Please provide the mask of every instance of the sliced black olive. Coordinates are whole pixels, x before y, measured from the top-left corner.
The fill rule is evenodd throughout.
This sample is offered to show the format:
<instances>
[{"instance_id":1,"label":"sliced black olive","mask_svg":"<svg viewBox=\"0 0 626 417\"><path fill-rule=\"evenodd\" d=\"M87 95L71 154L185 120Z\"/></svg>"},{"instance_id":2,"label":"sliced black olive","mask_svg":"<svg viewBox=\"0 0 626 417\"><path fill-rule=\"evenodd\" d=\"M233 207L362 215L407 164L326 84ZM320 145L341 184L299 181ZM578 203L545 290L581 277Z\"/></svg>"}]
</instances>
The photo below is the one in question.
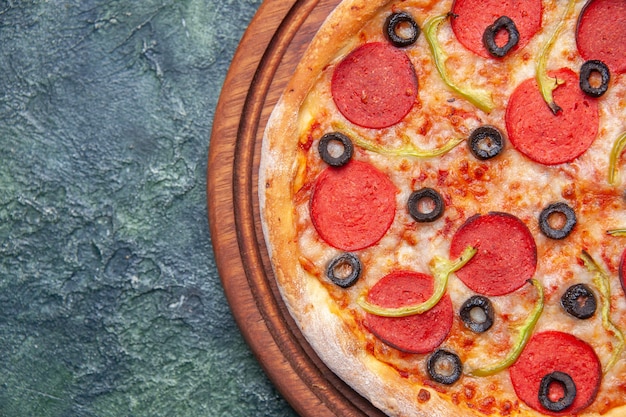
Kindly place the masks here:
<instances>
[{"instance_id":1,"label":"sliced black olive","mask_svg":"<svg viewBox=\"0 0 626 417\"><path fill-rule=\"evenodd\" d=\"M325 162L329 165L335 167L339 167L345 165L352 158L353 150L353 145L351 140L346 136L338 132L326 133L320 140L318 147L319 152L322 159ZM330 151L329 146L331 142L337 142L344 148L340 155L334 156L332 151Z\"/></svg>"},{"instance_id":2,"label":"sliced black olive","mask_svg":"<svg viewBox=\"0 0 626 417\"><path fill-rule=\"evenodd\" d=\"M435 190L431 188L423 188L413 192L408 199L408 210L411 216L418 222L431 222L436 220L443 215L445 205L442 196ZM422 211L424 207L423 201L430 202L434 207L428 211Z\"/></svg>"},{"instance_id":3,"label":"sliced black olive","mask_svg":"<svg viewBox=\"0 0 626 417\"><path fill-rule=\"evenodd\" d=\"M582 283L570 286L563 294L561 298L561 304L567 313L579 319L587 319L593 316L597 308L597 302L594 294L588 286Z\"/></svg>"},{"instance_id":4,"label":"sliced black olive","mask_svg":"<svg viewBox=\"0 0 626 417\"><path fill-rule=\"evenodd\" d=\"M470 135L468 142L470 150L475 157L481 160L485 160L490 159L498 155L502 150L504 146L504 138L500 130L492 126L487 125L476 128Z\"/></svg>"},{"instance_id":5,"label":"sliced black olive","mask_svg":"<svg viewBox=\"0 0 626 417\"><path fill-rule=\"evenodd\" d=\"M500 58L505 56L519 41L519 32L513 20L506 16L501 16L491 25L486 28L483 34L483 42L487 50L492 56ZM500 47L496 42L496 36L501 30L505 30L508 34L508 40L506 44Z\"/></svg>"},{"instance_id":6,"label":"sliced black olive","mask_svg":"<svg viewBox=\"0 0 626 417\"><path fill-rule=\"evenodd\" d=\"M543 209L539 217L539 225L542 232L548 237L554 239L563 239L571 233L577 222L576 216L574 210L565 203L561 202L557 202L549 205ZM562 227L554 228L550 223L550 218L555 214L560 214L565 217L565 221Z\"/></svg>"},{"instance_id":7,"label":"sliced black olive","mask_svg":"<svg viewBox=\"0 0 626 417\"><path fill-rule=\"evenodd\" d=\"M343 288L347 288L355 284L361 275L362 265L358 257L352 253L345 253L338 256L331 261L328 266L326 272L327 277L335 284Z\"/></svg>"},{"instance_id":8,"label":"sliced black olive","mask_svg":"<svg viewBox=\"0 0 626 417\"><path fill-rule=\"evenodd\" d=\"M486 331L493 325L494 317L494 310L492 304L487 297L476 295L467 299L460 309L460 316L466 327L477 333L481 333Z\"/></svg>"},{"instance_id":9,"label":"sliced black olive","mask_svg":"<svg viewBox=\"0 0 626 417\"><path fill-rule=\"evenodd\" d=\"M442 349L438 349L428 358L427 365L427 370L430 377L435 381L442 384L450 385L458 381L462 373L462 363L459 357L455 353Z\"/></svg>"},{"instance_id":10,"label":"sliced black olive","mask_svg":"<svg viewBox=\"0 0 626 417\"><path fill-rule=\"evenodd\" d=\"M579 75L579 82L581 90L590 96L596 98L602 96L608 89L610 78L610 71L606 64L598 60L588 60L582 66ZM591 73L598 73L601 78L601 82L599 86L593 87L590 82Z\"/></svg>"},{"instance_id":11,"label":"sliced black olive","mask_svg":"<svg viewBox=\"0 0 626 417\"><path fill-rule=\"evenodd\" d=\"M548 410L555 412L560 412L572 405L576 397L576 386L571 376L563 372L555 371L544 376L541 381L538 396L541 405ZM555 383L556 383L562 386L564 393L563 397L554 402L550 397L550 386Z\"/></svg>"},{"instance_id":12,"label":"sliced black olive","mask_svg":"<svg viewBox=\"0 0 626 417\"><path fill-rule=\"evenodd\" d=\"M405 12L397 12L391 14L386 20L384 28L385 29L385 33L389 41L396 47L406 47L416 42L420 34L420 28L410 14ZM408 26L405 34L405 30L400 30L400 25L405 24Z\"/></svg>"}]
</instances>

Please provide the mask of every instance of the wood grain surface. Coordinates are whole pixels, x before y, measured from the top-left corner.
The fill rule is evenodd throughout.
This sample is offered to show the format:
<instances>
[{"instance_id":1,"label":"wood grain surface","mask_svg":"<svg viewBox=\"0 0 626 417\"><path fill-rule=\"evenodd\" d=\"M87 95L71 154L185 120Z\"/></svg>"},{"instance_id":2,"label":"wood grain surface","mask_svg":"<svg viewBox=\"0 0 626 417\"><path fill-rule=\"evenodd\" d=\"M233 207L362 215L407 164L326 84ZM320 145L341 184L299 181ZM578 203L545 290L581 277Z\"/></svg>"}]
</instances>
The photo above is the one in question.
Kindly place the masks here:
<instances>
[{"instance_id":1,"label":"wood grain surface","mask_svg":"<svg viewBox=\"0 0 626 417\"><path fill-rule=\"evenodd\" d=\"M294 1L290 0L268 0L262 4L241 41L226 78L216 111L210 143L207 178L207 195L210 230L218 269L226 295L236 320L246 340L265 371L281 393L300 415L313 417L330 416L382 416L383 414L334 375L319 359L307 343L286 310L276 287L263 239L258 212L257 178L261 140L268 116L312 37L339 0Z\"/></svg>"}]
</instances>

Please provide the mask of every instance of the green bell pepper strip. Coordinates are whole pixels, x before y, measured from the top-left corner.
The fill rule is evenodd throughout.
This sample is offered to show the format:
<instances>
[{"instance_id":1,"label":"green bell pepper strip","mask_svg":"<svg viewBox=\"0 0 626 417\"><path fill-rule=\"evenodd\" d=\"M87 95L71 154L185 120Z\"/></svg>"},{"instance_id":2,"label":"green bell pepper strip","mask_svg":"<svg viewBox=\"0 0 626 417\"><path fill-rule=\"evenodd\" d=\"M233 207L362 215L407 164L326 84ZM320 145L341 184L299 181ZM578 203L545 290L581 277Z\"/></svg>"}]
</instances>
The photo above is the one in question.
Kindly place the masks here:
<instances>
[{"instance_id":1,"label":"green bell pepper strip","mask_svg":"<svg viewBox=\"0 0 626 417\"><path fill-rule=\"evenodd\" d=\"M617 138L612 148L610 155L609 164L608 181L610 185L614 185L617 172L617 162L624 149L626 145L626 131Z\"/></svg>"},{"instance_id":2,"label":"green bell pepper strip","mask_svg":"<svg viewBox=\"0 0 626 417\"><path fill-rule=\"evenodd\" d=\"M430 158L444 155L453 149L465 140L464 138L453 138L440 147L433 149L422 149L411 144L406 136L403 137L405 144L397 148L390 148L364 139L356 132L341 123L333 123L333 129L345 132L350 138L354 144L366 150L380 154L399 156L410 156L420 158Z\"/></svg>"},{"instance_id":3,"label":"green bell pepper strip","mask_svg":"<svg viewBox=\"0 0 626 417\"><path fill-rule=\"evenodd\" d=\"M445 57L444 52L437 38L437 29L442 22L450 16L450 12L442 15L436 16L429 19L424 23L424 33L428 44L432 53L435 65L441 78L448 87L462 97L483 111L487 113L491 112L495 106L490 95L487 91L480 89L467 88L463 89L456 85L449 77L445 64Z\"/></svg>"},{"instance_id":4,"label":"green bell pepper strip","mask_svg":"<svg viewBox=\"0 0 626 417\"><path fill-rule=\"evenodd\" d=\"M430 263L431 272L434 276L435 286L433 293L430 298L423 302L418 304L404 306L396 308L389 308L378 306L367 301L363 295L357 299L357 303L367 312L375 315L387 317L404 317L417 314L422 314L431 309L438 303L445 293L450 274L460 269L474 256L477 251L474 247L468 246L461 254L459 258L453 261L437 256L433 258Z\"/></svg>"},{"instance_id":5,"label":"green bell pepper strip","mask_svg":"<svg viewBox=\"0 0 626 417\"><path fill-rule=\"evenodd\" d=\"M556 114L562 109L555 103L553 96L553 91L560 85L565 82L561 79L549 77L546 70L549 53L565 24L566 18L574 8L575 0L570 0L566 9L557 27L548 41L544 46L538 60L536 68L536 80L543 98L553 113Z\"/></svg>"},{"instance_id":6,"label":"green bell pepper strip","mask_svg":"<svg viewBox=\"0 0 626 417\"><path fill-rule=\"evenodd\" d=\"M606 234L617 237L621 237L626 236L626 228L621 228L619 229L615 229L607 230Z\"/></svg>"},{"instance_id":7,"label":"green bell pepper strip","mask_svg":"<svg viewBox=\"0 0 626 417\"><path fill-rule=\"evenodd\" d=\"M585 250L580 256L586 268L593 274L593 282L599 290L601 296L602 304L601 310L603 327L617 339L617 343L613 350L611 358L604 368L603 373L606 374L615 364L618 361L625 344L625 338L623 333L612 321L610 315L610 280L608 275L593 259Z\"/></svg>"},{"instance_id":8,"label":"green bell pepper strip","mask_svg":"<svg viewBox=\"0 0 626 417\"><path fill-rule=\"evenodd\" d=\"M505 358L501 361L493 365L468 371L469 376L483 377L493 375L506 369L512 365L519 357L531 336L535 326L543 310L544 304L544 292L542 284L537 279L532 279L528 281L536 288L538 294L537 301L532 311L520 329L513 347Z\"/></svg>"}]
</instances>

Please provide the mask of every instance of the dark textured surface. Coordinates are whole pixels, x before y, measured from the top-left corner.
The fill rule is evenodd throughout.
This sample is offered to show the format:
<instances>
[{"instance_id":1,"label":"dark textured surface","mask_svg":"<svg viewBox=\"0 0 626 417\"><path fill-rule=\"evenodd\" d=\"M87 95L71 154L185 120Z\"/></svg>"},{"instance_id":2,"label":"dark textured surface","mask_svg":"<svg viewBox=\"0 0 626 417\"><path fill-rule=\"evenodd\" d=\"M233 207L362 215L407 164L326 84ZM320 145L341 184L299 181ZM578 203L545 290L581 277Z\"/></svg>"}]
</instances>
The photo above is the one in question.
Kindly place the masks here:
<instances>
[{"instance_id":1,"label":"dark textured surface","mask_svg":"<svg viewBox=\"0 0 626 417\"><path fill-rule=\"evenodd\" d=\"M295 415L266 378L239 334L228 308L214 264L206 217L205 176L208 144L215 106L232 54L261 0L156 1L0 0L0 376L0 415L4 417L42 416L286 416Z\"/></svg>"}]
</instances>

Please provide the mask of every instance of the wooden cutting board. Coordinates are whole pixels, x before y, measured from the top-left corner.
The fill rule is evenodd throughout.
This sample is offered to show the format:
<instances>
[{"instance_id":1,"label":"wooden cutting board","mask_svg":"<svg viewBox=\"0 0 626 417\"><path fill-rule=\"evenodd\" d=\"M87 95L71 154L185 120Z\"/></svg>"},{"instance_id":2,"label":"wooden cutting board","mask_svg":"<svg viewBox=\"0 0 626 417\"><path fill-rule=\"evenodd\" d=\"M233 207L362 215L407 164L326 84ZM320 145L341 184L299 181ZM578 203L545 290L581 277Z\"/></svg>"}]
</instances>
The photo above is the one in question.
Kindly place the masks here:
<instances>
[{"instance_id":1,"label":"wooden cutting board","mask_svg":"<svg viewBox=\"0 0 626 417\"><path fill-rule=\"evenodd\" d=\"M261 139L268 116L311 39L325 18L339 1L335 0L267 0L261 6L241 41L226 78L215 115L210 143L207 178L207 194L210 231L218 269L226 295L235 318L247 342L269 377L283 395L300 415L313 417L330 416L384 416L381 412L339 379L322 363L308 344L287 312L276 287L263 239L258 212L257 179Z\"/></svg>"}]
</instances>

